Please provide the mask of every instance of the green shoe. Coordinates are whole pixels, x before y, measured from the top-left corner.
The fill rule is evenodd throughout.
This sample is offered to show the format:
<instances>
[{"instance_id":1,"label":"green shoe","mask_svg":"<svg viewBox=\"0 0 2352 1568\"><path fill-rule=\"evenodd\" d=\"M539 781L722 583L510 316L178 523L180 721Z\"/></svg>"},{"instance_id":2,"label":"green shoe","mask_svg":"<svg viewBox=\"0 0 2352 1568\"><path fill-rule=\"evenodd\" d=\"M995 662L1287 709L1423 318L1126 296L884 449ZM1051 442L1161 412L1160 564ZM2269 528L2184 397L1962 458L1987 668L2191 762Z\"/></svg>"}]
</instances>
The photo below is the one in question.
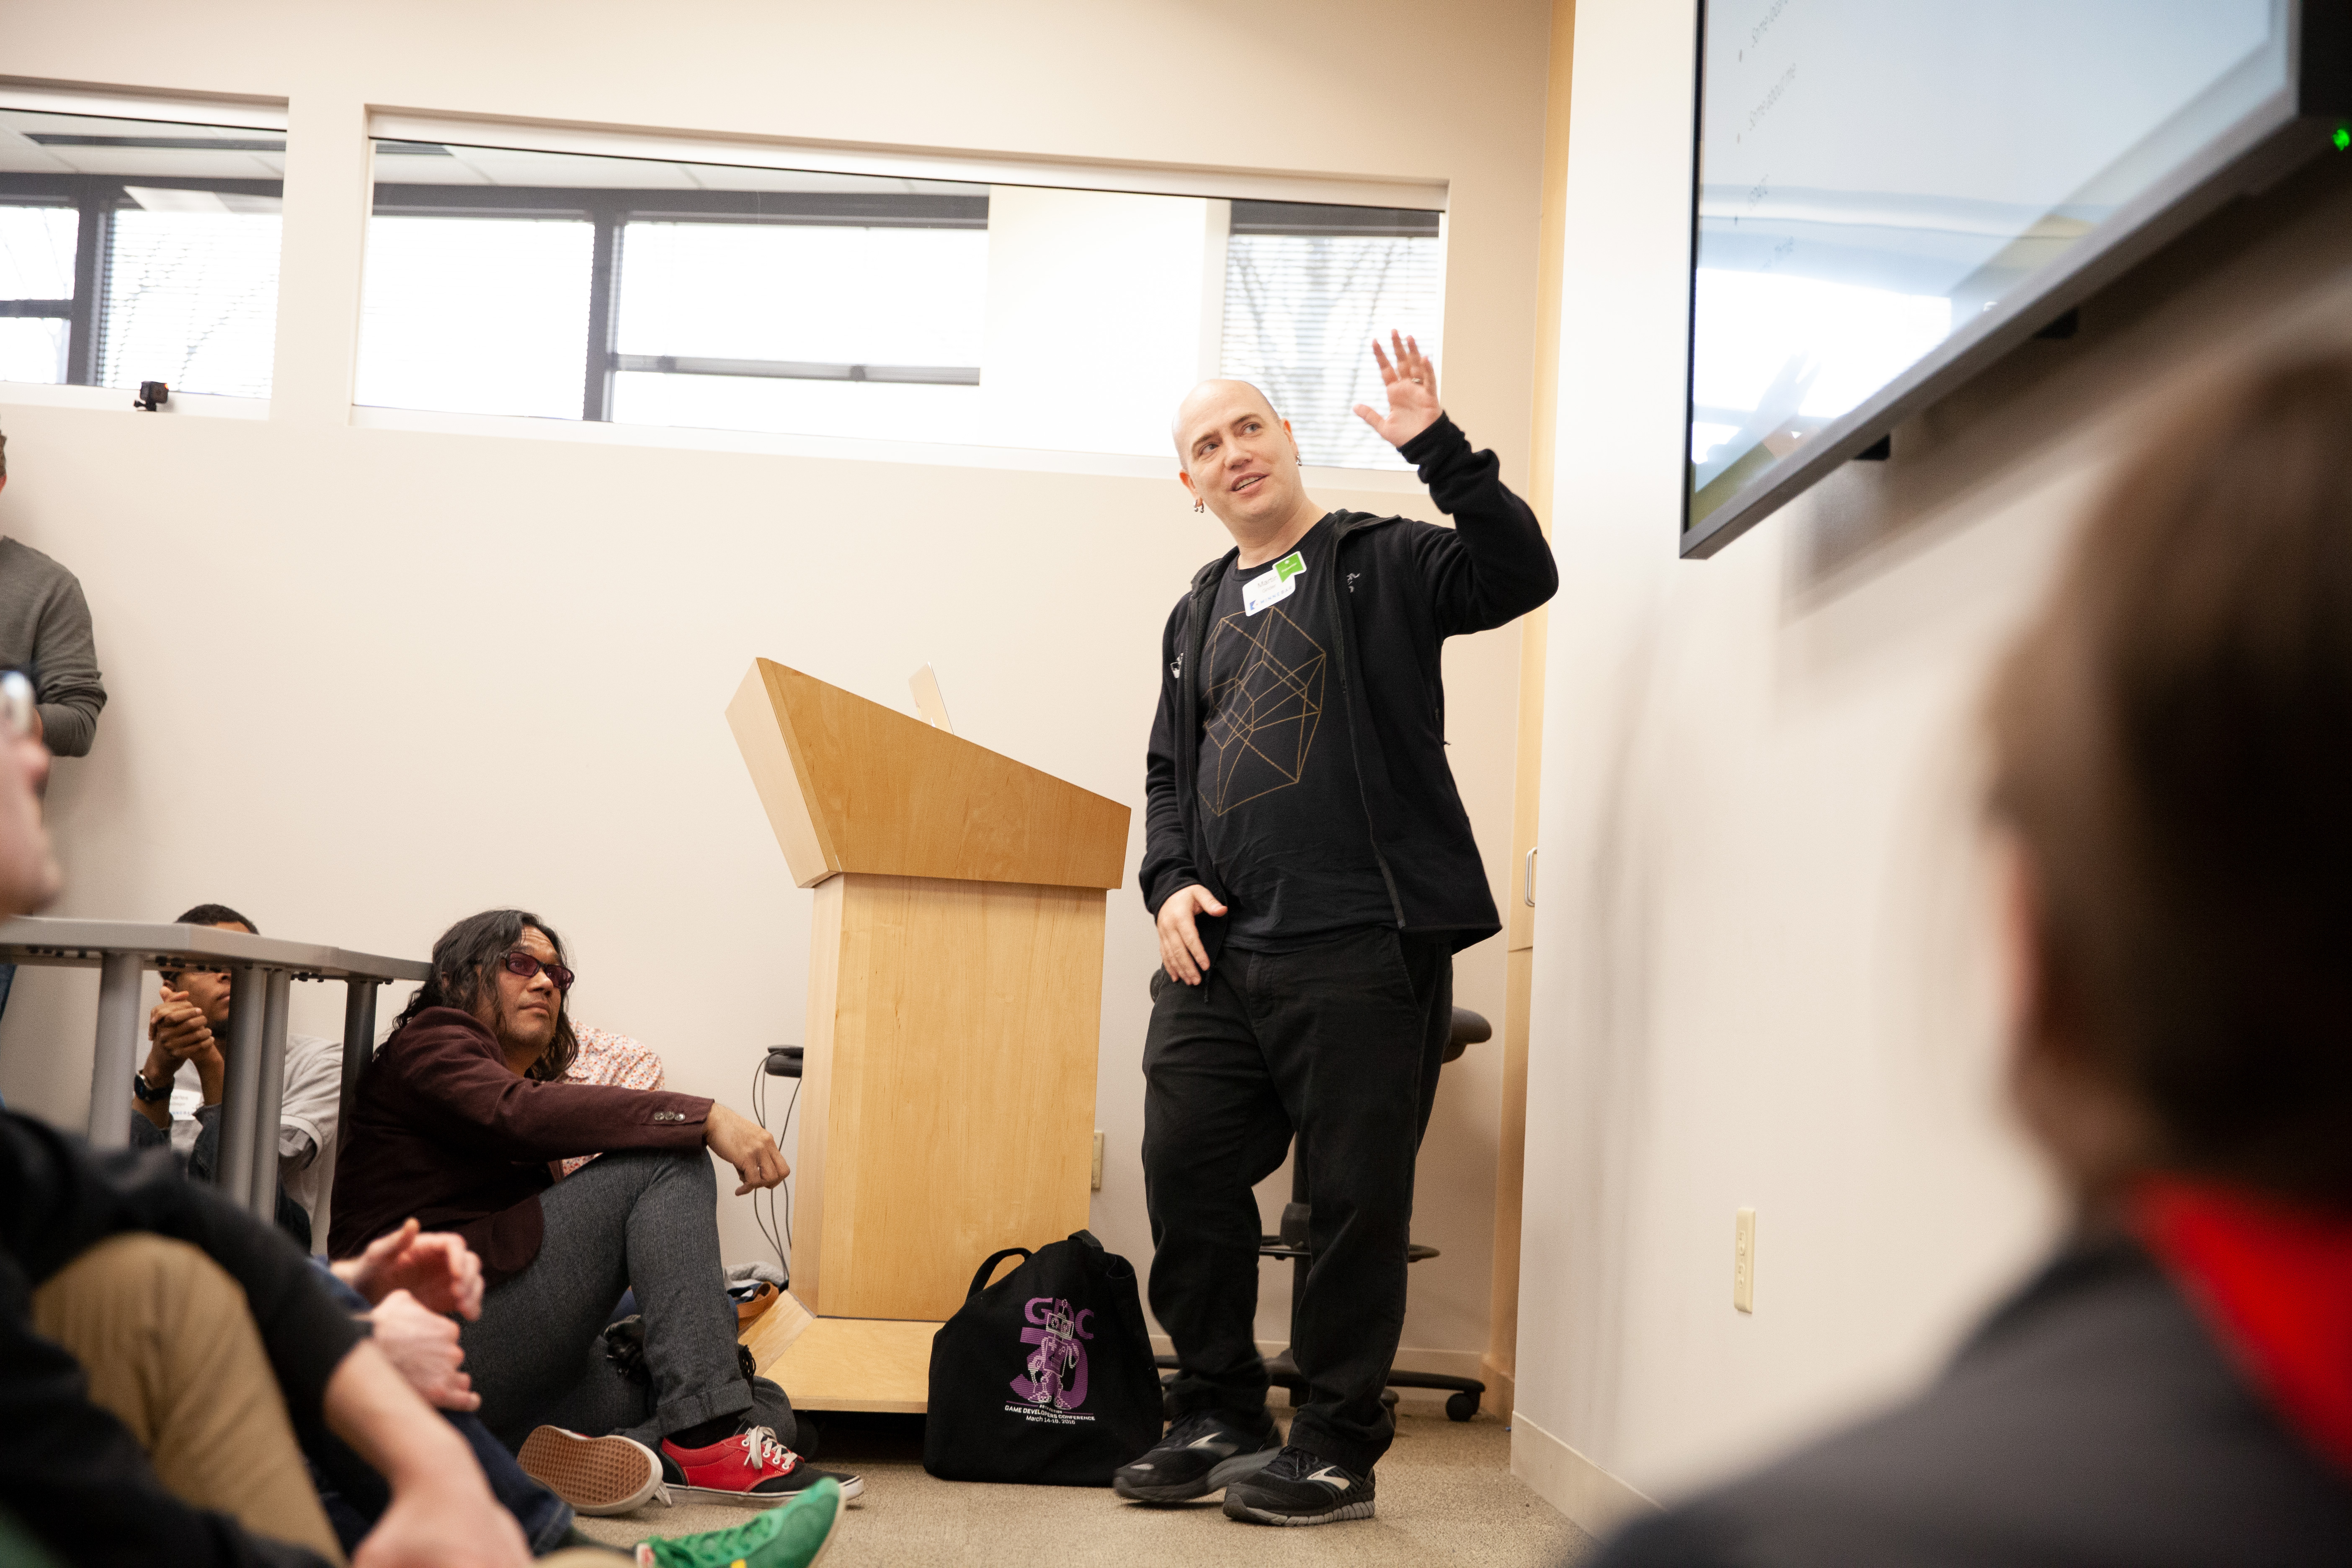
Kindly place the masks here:
<instances>
[{"instance_id":1,"label":"green shoe","mask_svg":"<svg viewBox=\"0 0 2352 1568\"><path fill-rule=\"evenodd\" d=\"M845 1503L841 1485L827 1476L795 1495L791 1502L763 1511L743 1524L677 1538L649 1538L635 1548L638 1568L813 1568L823 1557Z\"/></svg>"}]
</instances>

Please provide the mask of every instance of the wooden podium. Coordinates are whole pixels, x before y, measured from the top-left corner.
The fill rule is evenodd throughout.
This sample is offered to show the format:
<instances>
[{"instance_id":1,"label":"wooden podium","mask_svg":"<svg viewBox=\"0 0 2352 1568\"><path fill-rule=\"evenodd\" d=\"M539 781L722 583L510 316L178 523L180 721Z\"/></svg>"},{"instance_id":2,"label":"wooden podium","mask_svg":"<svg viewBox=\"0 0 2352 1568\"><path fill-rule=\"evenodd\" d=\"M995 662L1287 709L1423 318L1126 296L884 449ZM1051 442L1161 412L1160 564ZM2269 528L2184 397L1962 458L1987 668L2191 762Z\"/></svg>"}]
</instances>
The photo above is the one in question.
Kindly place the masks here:
<instances>
[{"instance_id":1,"label":"wooden podium","mask_svg":"<svg viewBox=\"0 0 2352 1568\"><path fill-rule=\"evenodd\" d=\"M996 1248L1055 1240L1088 1223L1106 894L1121 884L1129 808L764 658L756 661L727 710L732 729L797 886L815 889L789 1293L743 1336L761 1366L802 1408L922 1412L931 1333L961 1302L976 1265Z\"/></svg>"}]
</instances>

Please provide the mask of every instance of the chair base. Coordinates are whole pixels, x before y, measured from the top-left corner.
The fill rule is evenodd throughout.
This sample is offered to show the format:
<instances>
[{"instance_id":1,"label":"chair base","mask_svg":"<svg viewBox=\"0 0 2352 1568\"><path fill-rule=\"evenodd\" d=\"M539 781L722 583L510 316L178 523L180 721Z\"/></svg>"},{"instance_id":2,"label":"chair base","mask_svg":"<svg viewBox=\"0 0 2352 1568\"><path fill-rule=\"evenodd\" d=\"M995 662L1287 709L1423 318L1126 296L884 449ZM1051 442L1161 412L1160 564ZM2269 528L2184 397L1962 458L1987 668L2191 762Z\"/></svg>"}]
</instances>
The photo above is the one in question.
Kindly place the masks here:
<instances>
[{"instance_id":1,"label":"chair base","mask_svg":"<svg viewBox=\"0 0 2352 1568\"><path fill-rule=\"evenodd\" d=\"M1428 1373L1392 1370L1382 1391L1383 1403L1392 1408L1398 1402L1397 1389L1407 1388L1449 1392L1444 1406L1449 1420L1465 1423L1476 1416L1487 1386L1480 1380ZM1307 1382L1287 1348L1265 1363L1270 1384L1286 1391L1294 1408L1307 1396ZM1178 1366L1177 1358L1171 1355L1156 1355L1154 1363L1164 1373L1172 1373ZM1172 1375L1162 1378L1163 1385L1172 1381Z\"/></svg>"},{"instance_id":2,"label":"chair base","mask_svg":"<svg viewBox=\"0 0 2352 1568\"><path fill-rule=\"evenodd\" d=\"M1304 1289L1312 1257L1309 1205L1304 1200L1305 1163L1300 1160L1294 1172L1294 1199L1285 1207L1278 1234L1260 1236L1259 1258L1289 1262L1294 1266L1294 1335L1296 1303ZM1397 1388L1414 1388L1449 1393L1444 1407L1449 1420L1466 1423L1476 1415L1487 1387L1476 1379L1392 1369L1382 1390L1382 1404L1393 1408L1398 1402ZM1295 1408L1307 1394L1307 1384L1287 1347L1265 1363L1270 1384L1286 1389ZM1409 1266L1442 1256L1437 1247L1409 1242L1406 1258ZM1486 1021L1457 1007L1454 1025L1458 1036L1466 1019L1484 1031ZM1156 1366L1171 1374L1178 1364L1175 1356L1155 1356ZM1162 1377L1163 1388L1173 1378ZM1480 1032L1473 1039L1488 1037Z\"/></svg>"}]
</instances>

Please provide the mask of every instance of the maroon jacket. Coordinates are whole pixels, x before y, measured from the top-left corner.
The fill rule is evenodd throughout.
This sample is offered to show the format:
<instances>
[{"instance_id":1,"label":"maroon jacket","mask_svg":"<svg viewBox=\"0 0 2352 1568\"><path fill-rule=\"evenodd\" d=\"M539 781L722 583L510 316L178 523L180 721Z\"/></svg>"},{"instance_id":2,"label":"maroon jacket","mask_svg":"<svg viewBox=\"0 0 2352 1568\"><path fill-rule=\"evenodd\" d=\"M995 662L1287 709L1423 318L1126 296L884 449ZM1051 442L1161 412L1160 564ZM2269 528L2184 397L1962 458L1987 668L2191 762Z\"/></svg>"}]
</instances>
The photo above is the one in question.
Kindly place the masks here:
<instances>
[{"instance_id":1,"label":"maroon jacket","mask_svg":"<svg viewBox=\"0 0 2352 1568\"><path fill-rule=\"evenodd\" d=\"M691 1149L701 1147L711 1100L685 1094L525 1079L509 1072L493 1034L469 1014L446 1006L425 1009L392 1036L363 1071L334 1172L330 1255L346 1258L414 1215L426 1230L455 1231L482 1258L486 1284L494 1285L527 1268L541 1247L543 1223L539 1195L554 1183L550 1161L625 1148Z\"/></svg>"}]
</instances>

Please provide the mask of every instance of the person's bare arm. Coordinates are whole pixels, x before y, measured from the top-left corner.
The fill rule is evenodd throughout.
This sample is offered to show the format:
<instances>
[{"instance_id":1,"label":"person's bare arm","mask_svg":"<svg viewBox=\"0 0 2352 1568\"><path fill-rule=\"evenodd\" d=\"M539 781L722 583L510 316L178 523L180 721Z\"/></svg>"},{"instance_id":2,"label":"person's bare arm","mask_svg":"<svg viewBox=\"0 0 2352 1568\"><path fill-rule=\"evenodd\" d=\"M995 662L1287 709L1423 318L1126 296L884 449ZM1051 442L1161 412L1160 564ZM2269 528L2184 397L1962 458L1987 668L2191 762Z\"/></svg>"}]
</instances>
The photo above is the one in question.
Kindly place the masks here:
<instances>
[{"instance_id":1,"label":"person's bare arm","mask_svg":"<svg viewBox=\"0 0 2352 1568\"><path fill-rule=\"evenodd\" d=\"M492 1496L477 1460L462 1437L410 1387L377 1347L362 1341L345 1356L327 1384L324 1412L328 1426L389 1483L393 1500L352 1558L352 1568L527 1568L531 1555L520 1527Z\"/></svg>"}]
</instances>

